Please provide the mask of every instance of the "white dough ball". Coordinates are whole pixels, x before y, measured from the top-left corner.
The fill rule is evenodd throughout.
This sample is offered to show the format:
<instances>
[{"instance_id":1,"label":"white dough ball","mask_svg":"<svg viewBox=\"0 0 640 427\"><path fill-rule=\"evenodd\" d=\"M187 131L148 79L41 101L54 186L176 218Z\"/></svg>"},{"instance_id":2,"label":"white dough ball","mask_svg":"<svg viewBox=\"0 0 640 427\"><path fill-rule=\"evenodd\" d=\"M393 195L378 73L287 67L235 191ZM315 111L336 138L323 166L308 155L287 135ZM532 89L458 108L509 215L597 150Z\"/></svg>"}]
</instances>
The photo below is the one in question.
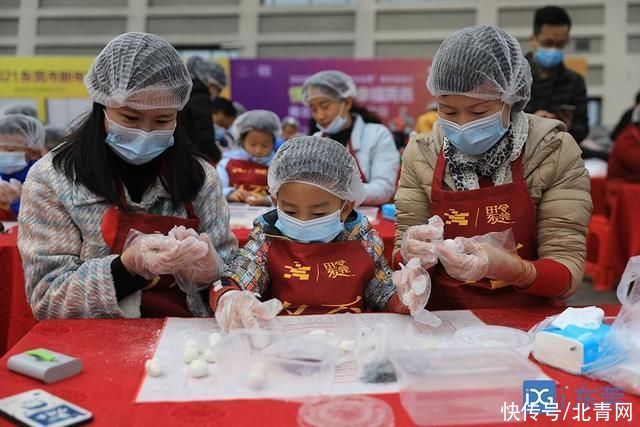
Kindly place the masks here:
<instances>
[{"instance_id":1,"label":"white dough ball","mask_svg":"<svg viewBox=\"0 0 640 427\"><path fill-rule=\"evenodd\" d=\"M249 370L248 375L248 385L251 389L258 390L264 388L266 381L266 368L260 364L256 364Z\"/></svg>"},{"instance_id":2,"label":"white dough ball","mask_svg":"<svg viewBox=\"0 0 640 427\"><path fill-rule=\"evenodd\" d=\"M189 339L185 344L185 348L192 347L190 348L194 348L199 352L201 351L201 347L197 340L193 339Z\"/></svg>"},{"instance_id":3,"label":"white dough ball","mask_svg":"<svg viewBox=\"0 0 640 427\"><path fill-rule=\"evenodd\" d=\"M199 355L199 352L197 348L191 347L185 347L183 353L183 359L184 363L189 364L193 361L197 359Z\"/></svg>"},{"instance_id":4,"label":"white dough ball","mask_svg":"<svg viewBox=\"0 0 640 427\"><path fill-rule=\"evenodd\" d=\"M152 359L148 359L145 363L145 368L146 372L149 376L156 377L163 375L163 372L162 367L160 363L157 359L153 358Z\"/></svg>"},{"instance_id":5,"label":"white dough ball","mask_svg":"<svg viewBox=\"0 0 640 427\"><path fill-rule=\"evenodd\" d=\"M205 361L209 363L216 363L217 359L217 353L214 349L210 347L205 350L203 356Z\"/></svg>"},{"instance_id":6,"label":"white dough ball","mask_svg":"<svg viewBox=\"0 0 640 427\"><path fill-rule=\"evenodd\" d=\"M198 359L194 359L189 365L189 369L190 375L194 378L200 378L204 377L208 375L208 368L207 364L204 360Z\"/></svg>"},{"instance_id":7,"label":"white dough ball","mask_svg":"<svg viewBox=\"0 0 640 427\"><path fill-rule=\"evenodd\" d=\"M354 351L355 349L355 341L353 340L342 340L339 345L339 350L343 353L350 353Z\"/></svg>"}]
</instances>

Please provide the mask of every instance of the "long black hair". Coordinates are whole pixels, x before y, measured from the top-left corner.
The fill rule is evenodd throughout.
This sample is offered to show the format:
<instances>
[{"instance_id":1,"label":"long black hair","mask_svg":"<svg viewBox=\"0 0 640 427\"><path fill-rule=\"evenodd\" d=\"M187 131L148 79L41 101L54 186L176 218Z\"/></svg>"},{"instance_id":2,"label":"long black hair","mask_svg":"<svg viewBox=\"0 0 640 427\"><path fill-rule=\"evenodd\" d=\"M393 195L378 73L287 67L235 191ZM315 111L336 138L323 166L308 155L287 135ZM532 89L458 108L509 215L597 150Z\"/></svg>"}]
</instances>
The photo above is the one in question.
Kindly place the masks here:
<instances>
[{"instance_id":1,"label":"long black hair","mask_svg":"<svg viewBox=\"0 0 640 427\"><path fill-rule=\"evenodd\" d=\"M71 126L71 130L65 137L63 143L54 153L53 164L55 168L65 174L69 180L78 182L86 187L93 193L122 208L126 208L120 197L122 186L135 181L136 186L144 191L152 185L159 175L164 186L171 197L174 207L182 203L193 202L205 182L205 171L199 160L200 156L191 143L179 120L174 133L174 145L151 162L138 166L128 164L107 147L106 140L104 105L93 103L92 109L76 123Z\"/></svg>"}]
</instances>

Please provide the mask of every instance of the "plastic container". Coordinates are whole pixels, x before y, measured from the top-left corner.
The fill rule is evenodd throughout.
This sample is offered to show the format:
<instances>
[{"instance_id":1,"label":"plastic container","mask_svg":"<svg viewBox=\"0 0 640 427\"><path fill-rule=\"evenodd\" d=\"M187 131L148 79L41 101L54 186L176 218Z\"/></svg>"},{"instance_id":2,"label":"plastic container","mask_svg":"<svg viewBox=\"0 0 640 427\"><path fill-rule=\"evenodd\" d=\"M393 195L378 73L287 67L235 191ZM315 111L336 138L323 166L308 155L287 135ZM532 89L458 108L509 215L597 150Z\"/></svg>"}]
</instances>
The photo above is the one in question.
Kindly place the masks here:
<instances>
[{"instance_id":1,"label":"plastic container","mask_svg":"<svg viewBox=\"0 0 640 427\"><path fill-rule=\"evenodd\" d=\"M532 349L534 340L532 335L519 329L501 326L487 325L467 327L456 331L455 337L459 342L476 347L487 348L492 348L513 349L525 357L527 357Z\"/></svg>"},{"instance_id":2,"label":"plastic container","mask_svg":"<svg viewBox=\"0 0 640 427\"><path fill-rule=\"evenodd\" d=\"M422 426L441 425L490 424L503 422L502 408L505 403L521 405L523 396L522 385L524 380L538 379L541 375L541 371L536 365L512 350L494 349L466 348L467 349L452 349L391 352L391 359L395 367L401 386L400 396L402 404L414 422Z\"/></svg>"},{"instance_id":3,"label":"plastic container","mask_svg":"<svg viewBox=\"0 0 640 427\"><path fill-rule=\"evenodd\" d=\"M379 222L378 215L380 210L379 207L369 206L359 206L357 209L358 212L367 217L368 221L373 224L377 224Z\"/></svg>"},{"instance_id":4,"label":"plastic container","mask_svg":"<svg viewBox=\"0 0 640 427\"><path fill-rule=\"evenodd\" d=\"M345 396L326 399L308 403L301 406L298 415L298 425L302 427L323 427L327 426L338 427L390 427L394 426L394 416L391 407L384 401L374 398L366 396Z\"/></svg>"},{"instance_id":5,"label":"plastic container","mask_svg":"<svg viewBox=\"0 0 640 427\"><path fill-rule=\"evenodd\" d=\"M337 355L337 348L319 338L310 336L286 335L281 333L260 330L254 331L243 330L230 333L217 344L217 367L220 374L219 380L228 387L239 392L251 390L252 394L288 398L286 397L316 396L327 392L332 381Z\"/></svg>"}]
</instances>

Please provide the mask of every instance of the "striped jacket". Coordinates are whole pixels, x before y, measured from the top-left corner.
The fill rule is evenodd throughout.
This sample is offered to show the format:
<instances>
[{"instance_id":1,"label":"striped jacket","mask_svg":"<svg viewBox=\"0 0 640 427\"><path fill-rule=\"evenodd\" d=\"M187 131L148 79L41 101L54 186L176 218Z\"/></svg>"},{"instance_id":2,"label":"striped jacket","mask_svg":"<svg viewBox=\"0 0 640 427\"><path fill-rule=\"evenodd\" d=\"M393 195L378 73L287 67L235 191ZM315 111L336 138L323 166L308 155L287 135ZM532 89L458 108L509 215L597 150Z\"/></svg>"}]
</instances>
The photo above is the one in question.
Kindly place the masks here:
<instances>
[{"instance_id":1,"label":"striped jacket","mask_svg":"<svg viewBox=\"0 0 640 427\"><path fill-rule=\"evenodd\" d=\"M21 208L19 216L19 248L23 262L27 298L37 319L56 318L132 317L131 310L124 310L133 300L139 314L140 291L117 302L111 269L111 261L118 256L111 254L102 236L101 221L105 212L110 206L104 199L92 193L83 185L69 180L64 174L54 168L52 162L53 158L51 152L38 162L31 170L23 187ZM200 220L200 232L206 232L223 260L228 259L237 247L237 242L229 227L229 213L220 182L214 168L202 161L206 174L205 183L193 203L194 209ZM145 193L140 203L131 202L129 195L125 192L128 205L149 214L186 217L187 213L183 205L174 211L171 198L158 179L153 187ZM188 307L195 316L206 316L211 314L198 292L186 296Z\"/></svg>"}]
</instances>

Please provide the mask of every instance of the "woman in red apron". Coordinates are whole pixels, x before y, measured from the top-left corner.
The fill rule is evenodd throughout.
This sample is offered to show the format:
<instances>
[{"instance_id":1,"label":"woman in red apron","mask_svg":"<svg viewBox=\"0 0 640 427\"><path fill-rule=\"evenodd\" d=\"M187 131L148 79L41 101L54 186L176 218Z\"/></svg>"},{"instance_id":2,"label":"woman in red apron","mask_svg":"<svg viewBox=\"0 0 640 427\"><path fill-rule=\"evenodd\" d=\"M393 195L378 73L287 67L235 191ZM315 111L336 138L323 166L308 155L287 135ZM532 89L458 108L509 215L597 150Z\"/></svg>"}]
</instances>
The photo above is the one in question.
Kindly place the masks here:
<instances>
[{"instance_id":1,"label":"woman in red apron","mask_svg":"<svg viewBox=\"0 0 640 427\"><path fill-rule=\"evenodd\" d=\"M84 81L93 103L93 109L78 122L63 144L35 164L26 182L19 228L19 244L24 266L28 300L37 318L66 317L120 317L206 316L211 314L208 308L208 287L219 277L223 261L236 248L236 241L229 229L229 215L215 170L193 150L176 117L189 98L191 78L176 50L159 36L143 33L126 33L111 41L94 61ZM182 256L166 257L169 249L188 236L192 236L200 249L197 258L188 259L189 245L179 246ZM177 225L185 228L166 236ZM139 234L135 239L127 240L135 229Z\"/></svg>"},{"instance_id":2,"label":"woman in red apron","mask_svg":"<svg viewBox=\"0 0 640 427\"><path fill-rule=\"evenodd\" d=\"M561 304L560 299L572 294L582 279L585 251L585 235L591 209L588 178L575 143L562 123L521 113L530 96L531 72L516 40L497 27L479 26L460 30L445 40L434 59L426 84L438 103L438 119L434 132L416 137L405 153L400 185L396 198L397 218L396 261L419 257L423 267L431 269L433 287L428 307L434 309L455 309L493 307L529 307ZM509 230L513 233L516 254L493 243L474 244L473 237ZM433 225L419 225L435 214L443 220L444 230ZM455 239L464 247L456 249L442 243L442 239Z\"/></svg>"},{"instance_id":3,"label":"woman in red apron","mask_svg":"<svg viewBox=\"0 0 640 427\"><path fill-rule=\"evenodd\" d=\"M298 137L287 141L276 154L269 171L269 188L278 208L260 217L247 243L229 264L221 282L212 292L210 299L218 321L224 329L254 326L259 319L267 319L279 312L284 315L359 313L369 310L408 313L408 308L401 304L393 283L391 271L384 258L380 238L363 216L352 209L365 198L365 191L355 162L345 147L335 141L319 137ZM268 301L260 304L258 297Z\"/></svg>"},{"instance_id":4,"label":"woman in red apron","mask_svg":"<svg viewBox=\"0 0 640 427\"><path fill-rule=\"evenodd\" d=\"M281 131L279 117L268 110L251 110L239 116L234 123L235 130L239 136L240 149L226 153L223 159L217 166L217 170L223 185L224 194L228 201L246 203L256 206L271 206L271 201L268 196L267 173L270 161L273 157L275 142Z\"/></svg>"},{"instance_id":5,"label":"woman in red apron","mask_svg":"<svg viewBox=\"0 0 640 427\"><path fill-rule=\"evenodd\" d=\"M337 70L325 70L310 76L304 83L302 89L303 100L309 107L312 116L319 131L315 135L333 139L345 146L356 161L366 192L365 205L379 205L391 201L396 188L400 157L391 132L383 125L376 114L355 103L357 92L355 83L349 75Z\"/></svg>"}]
</instances>

